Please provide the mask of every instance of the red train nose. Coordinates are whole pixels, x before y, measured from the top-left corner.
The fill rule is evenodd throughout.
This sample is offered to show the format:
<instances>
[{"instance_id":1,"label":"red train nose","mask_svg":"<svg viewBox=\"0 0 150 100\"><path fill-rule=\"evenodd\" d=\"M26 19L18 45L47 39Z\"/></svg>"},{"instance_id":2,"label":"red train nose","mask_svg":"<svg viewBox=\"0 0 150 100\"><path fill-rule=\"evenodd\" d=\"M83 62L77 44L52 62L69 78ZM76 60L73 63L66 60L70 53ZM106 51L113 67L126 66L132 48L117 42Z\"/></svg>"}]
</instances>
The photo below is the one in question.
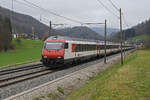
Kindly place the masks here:
<instances>
[{"instance_id":1,"label":"red train nose","mask_svg":"<svg viewBox=\"0 0 150 100\"><path fill-rule=\"evenodd\" d=\"M45 58L64 58L64 49L60 50L42 50L42 56Z\"/></svg>"}]
</instances>

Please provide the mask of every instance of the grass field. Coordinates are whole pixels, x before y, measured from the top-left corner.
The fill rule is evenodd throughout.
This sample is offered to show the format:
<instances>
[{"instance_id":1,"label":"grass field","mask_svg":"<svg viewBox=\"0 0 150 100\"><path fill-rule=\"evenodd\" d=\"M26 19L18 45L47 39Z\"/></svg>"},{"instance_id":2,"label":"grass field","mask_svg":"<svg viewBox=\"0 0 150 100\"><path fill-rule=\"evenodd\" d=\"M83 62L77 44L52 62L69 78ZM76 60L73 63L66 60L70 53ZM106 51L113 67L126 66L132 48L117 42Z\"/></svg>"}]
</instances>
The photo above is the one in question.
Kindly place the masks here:
<instances>
[{"instance_id":1,"label":"grass field","mask_svg":"<svg viewBox=\"0 0 150 100\"><path fill-rule=\"evenodd\" d=\"M41 55L41 51L43 43L42 41L37 41L22 39L22 41L20 45L14 38L13 43L14 44L16 49L11 51L9 51L5 53L6 52L1 52L0 55L0 67L8 66L11 65L29 62L34 61L40 60Z\"/></svg>"},{"instance_id":2,"label":"grass field","mask_svg":"<svg viewBox=\"0 0 150 100\"><path fill-rule=\"evenodd\" d=\"M125 63L124 66L121 66L120 63L115 64L112 68L109 69L88 81L88 83L81 88L74 91L64 100L150 100L150 50L142 50L134 53L125 59Z\"/></svg>"},{"instance_id":3,"label":"grass field","mask_svg":"<svg viewBox=\"0 0 150 100\"><path fill-rule=\"evenodd\" d=\"M137 37L132 38L132 40L143 39L147 39L148 37L148 35L144 34L146 35L135 36Z\"/></svg>"}]
</instances>

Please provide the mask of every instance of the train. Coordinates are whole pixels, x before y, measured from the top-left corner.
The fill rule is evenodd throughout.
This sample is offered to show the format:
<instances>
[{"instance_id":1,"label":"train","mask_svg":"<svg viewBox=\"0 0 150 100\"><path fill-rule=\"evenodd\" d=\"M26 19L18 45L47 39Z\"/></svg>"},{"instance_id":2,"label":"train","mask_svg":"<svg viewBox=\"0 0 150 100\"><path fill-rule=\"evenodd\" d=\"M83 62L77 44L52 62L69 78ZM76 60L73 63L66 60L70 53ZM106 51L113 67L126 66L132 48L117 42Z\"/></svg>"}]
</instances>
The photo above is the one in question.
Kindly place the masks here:
<instances>
[{"instance_id":1,"label":"train","mask_svg":"<svg viewBox=\"0 0 150 100\"><path fill-rule=\"evenodd\" d=\"M42 55L41 62L42 62L44 66L49 67L55 67L59 65L62 65L66 63L73 63L89 59L93 58L98 57L104 56L105 52L105 48L104 41L100 41L83 39L74 38L63 36L51 36L44 41L44 45L42 51ZM106 44L106 54L116 53L120 51L121 49L120 43L115 43L107 41ZM133 48L133 46L129 44L125 44L127 45L123 45L122 48L124 50L128 50Z\"/></svg>"}]
</instances>

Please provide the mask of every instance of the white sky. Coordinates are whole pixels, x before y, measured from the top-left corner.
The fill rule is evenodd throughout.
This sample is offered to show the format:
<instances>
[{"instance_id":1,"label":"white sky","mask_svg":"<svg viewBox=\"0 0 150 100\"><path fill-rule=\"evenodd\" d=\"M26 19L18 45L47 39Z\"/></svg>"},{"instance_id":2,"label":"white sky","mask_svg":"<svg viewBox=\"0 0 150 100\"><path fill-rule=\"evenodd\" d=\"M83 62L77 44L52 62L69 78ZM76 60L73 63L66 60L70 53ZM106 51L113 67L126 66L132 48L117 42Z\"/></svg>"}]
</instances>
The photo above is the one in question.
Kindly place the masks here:
<instances>
[{"instance_id":1,"label":"white sky","mask_svg":"<svg viewBox=\"0 0 150 100\"><path fill-rule=\"evenodd\" d=\"M109 12L96 0L27 0L34 3L42 7L51 11L70 18L83 22L104 22L105 19L109 20L108 21L108 26L111 27L115 28L119 28L119 19L117 18ZM125 16L127 23L131 27L137 24L150 18L150 7L149 9L150 4L150 0L111 0L119 7L121 7ZM50 23L47 21L51 20L53 24L54 23L63 23L67 24L71 26L76 25L81 25L76 23L68 21L50 14L44 11L37 8L30 7L14 2L14 11L32 16L37 19L40 20L40 14L42 17L42 22L46 24ZM12 0L0 0L0 6L11 9L12 5ZM119 12L116 11L108 0L101 0L105 5L119 17ZM18 1L26 3L22 0L15 0ZM123 27L125 28L129 28L124 24Z\"/></svg>"}]
</instances>

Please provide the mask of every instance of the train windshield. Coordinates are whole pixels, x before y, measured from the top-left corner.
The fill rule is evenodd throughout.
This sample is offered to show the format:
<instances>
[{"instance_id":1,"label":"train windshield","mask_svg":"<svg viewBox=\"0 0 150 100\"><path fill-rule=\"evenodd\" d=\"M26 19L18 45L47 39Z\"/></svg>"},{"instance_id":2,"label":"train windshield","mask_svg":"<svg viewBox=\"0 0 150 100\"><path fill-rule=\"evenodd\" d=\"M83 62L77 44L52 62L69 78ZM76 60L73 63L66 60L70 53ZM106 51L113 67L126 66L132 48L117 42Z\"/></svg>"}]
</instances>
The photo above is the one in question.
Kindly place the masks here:
<instances>
[{"instance_id":1,"label":"train windshield","mask_svg":"<svg viewBox=\"0 0 150 100\"><path fill-rule=\"evenodd\" d=\"M47 42L49 43L45 43L44 48L48 50L59 50L64 48L64 43L58 42Z\"/></svg>"}]
</instances>

